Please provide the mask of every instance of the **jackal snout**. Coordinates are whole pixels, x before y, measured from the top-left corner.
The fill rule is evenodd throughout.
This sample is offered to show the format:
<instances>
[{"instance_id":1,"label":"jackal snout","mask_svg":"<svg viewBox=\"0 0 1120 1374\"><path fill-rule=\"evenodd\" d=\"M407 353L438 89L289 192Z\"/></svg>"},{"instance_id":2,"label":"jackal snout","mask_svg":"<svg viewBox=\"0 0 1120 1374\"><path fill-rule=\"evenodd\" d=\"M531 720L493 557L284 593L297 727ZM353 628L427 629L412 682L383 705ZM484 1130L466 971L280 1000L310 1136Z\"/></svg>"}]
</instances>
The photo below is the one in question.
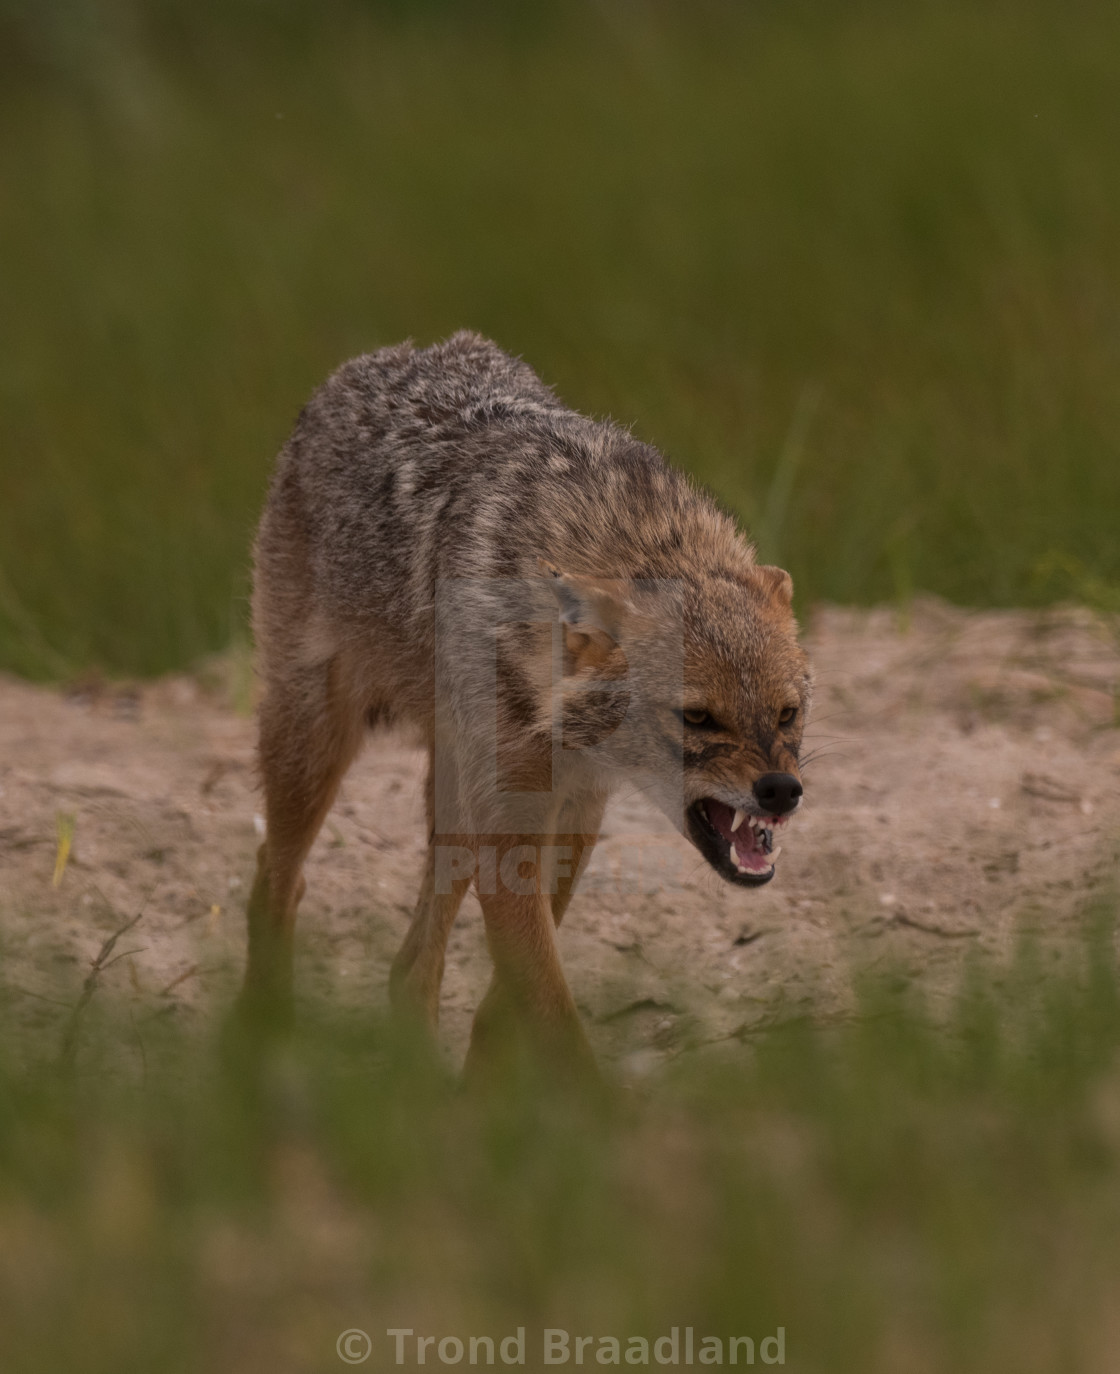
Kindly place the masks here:
<instances>
[{"instance_id":1,"label":"jackal snout","mask_svg":"<svg viewBox=\"0 0 1120 1374\"><path fill-rule=\"evenodd\" d=\"M755 797L767 815L783 816L793 812L799 806L803 792L802 782L791 773L781 772L764 773L754 782L752 790Z\"/></svg>"}]
</instances>

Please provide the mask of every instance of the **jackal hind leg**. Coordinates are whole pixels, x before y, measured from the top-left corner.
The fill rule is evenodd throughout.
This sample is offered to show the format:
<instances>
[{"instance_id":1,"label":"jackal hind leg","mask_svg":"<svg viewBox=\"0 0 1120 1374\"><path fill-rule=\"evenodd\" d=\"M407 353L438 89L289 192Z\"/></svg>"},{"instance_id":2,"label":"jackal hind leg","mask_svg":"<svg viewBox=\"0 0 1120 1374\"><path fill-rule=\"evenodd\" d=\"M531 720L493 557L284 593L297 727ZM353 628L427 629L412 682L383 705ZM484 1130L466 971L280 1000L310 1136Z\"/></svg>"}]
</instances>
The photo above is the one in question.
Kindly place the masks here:
<instances>
[{"instance_id":1,"label":"jackal hind leg","mask_svg":"<svg viewBox=\"0 0 1120 1374\"><path fill-rule=\"evenodd\" d=\"M248 957L242 1005L286 1007L291 998L293 933L297 907L305 889L302 866L335 797L342 779L362 744L366 711L351 687L342 659L338 655L326 663L268 683L260 711L259 764L264 793L266 837L258 852L257 872L248 905Z\"/></svg>"}]
</instances>

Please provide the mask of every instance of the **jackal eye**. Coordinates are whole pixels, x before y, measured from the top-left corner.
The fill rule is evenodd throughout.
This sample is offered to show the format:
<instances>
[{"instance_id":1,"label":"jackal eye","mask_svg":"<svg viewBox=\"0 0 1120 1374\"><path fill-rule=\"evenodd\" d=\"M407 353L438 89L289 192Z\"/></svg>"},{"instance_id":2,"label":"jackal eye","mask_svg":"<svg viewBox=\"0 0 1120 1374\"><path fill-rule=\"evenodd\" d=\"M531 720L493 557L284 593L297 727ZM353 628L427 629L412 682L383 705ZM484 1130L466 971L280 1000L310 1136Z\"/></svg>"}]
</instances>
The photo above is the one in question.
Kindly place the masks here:
<instances>
[{"instance_id":1,"label":"jackal eye","mask_svg":"<svg viewBox=\"0 0 1120 1374\"><path fill-rule=\"evenodd\" d=\"M700 709L685 709L682 713L683 720L690 725L698 727L710 726L714 723L710 715L706 710Z\"/></svg>"},{"instance_id":2,"label":"jackal eye","mask_svg":"<svg viewBox=\"0 0 1120 1374\"><path fill-rule=\"evenodd\" d=\"M794 706L786 706L779 714L778 721L780 726L787 726L793 723L798 714L798 707Z\"/></svg>"}]
</instances>

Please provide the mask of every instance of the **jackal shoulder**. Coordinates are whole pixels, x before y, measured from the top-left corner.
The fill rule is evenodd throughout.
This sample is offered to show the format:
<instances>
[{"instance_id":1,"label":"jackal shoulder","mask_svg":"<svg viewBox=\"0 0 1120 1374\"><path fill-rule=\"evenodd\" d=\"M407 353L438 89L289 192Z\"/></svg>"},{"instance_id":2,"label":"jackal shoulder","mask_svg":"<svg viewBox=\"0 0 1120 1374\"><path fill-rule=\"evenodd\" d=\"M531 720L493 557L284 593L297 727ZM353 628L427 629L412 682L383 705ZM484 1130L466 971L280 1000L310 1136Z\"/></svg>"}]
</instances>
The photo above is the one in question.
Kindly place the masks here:
<instances>
[{"instance_id":1,"label":"jackal shoulder","mask_svg":"<svg viewBox=\"0 0 1120 1374\"><path fill-rule=\"evenodd\" d=\"M278 545L298 538L312 558L318 591L341 609L359 610L367 598L395 605L400 616L429 597L438 576L536 576L542 558L576 572L644 577L742 576L752 563L751 549L728 514L652 448L612 422L589 419L564 406L527 365L476 334L462 333L426 349L404 344L355 358L332 375L307 404L280 459L258 545L258 574Z\"/></svg>"}]
</instances>

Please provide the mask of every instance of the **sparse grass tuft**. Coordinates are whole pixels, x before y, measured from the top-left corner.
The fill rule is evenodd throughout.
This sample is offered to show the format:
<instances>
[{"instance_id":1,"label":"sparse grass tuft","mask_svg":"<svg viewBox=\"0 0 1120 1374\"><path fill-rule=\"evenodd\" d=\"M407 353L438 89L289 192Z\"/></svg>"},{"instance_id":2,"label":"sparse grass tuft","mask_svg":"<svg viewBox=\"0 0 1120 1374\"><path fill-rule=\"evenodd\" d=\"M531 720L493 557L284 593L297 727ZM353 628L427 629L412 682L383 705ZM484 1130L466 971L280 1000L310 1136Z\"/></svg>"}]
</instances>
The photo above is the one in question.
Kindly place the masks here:
<instances>
[{"instance_id":1,"label":"sparse grass tuft","mask_svg":"<svg viewBox=\"0 0 1120 1374\"><path fill-rule=\"evenodd\" d=\"M934 1020L899 980L867 979L856 1019L830 1028L791 1022L713 1059L687 1054L642 1088L591 1101L562 1094L524 1072L483 1099L463 1092L429 1057L378 1020L307 1004L292 1038L263 1047L162 1016L145 1018L101 988L79 1021L50 1003L29 1035L14 991L5 995L0 1087L0 1362L7 1374L55 1371L334 1370L338 1333L358 1327L373 1337L376 1368L393 1365L389 1327L439 1336L506 1335L526 1327L528 1368L540 1368L542 1331L656 1338L691 1325L699 1334L767 1336L784 1327L788 1367L804 1371L1102 1371L1112 1368L1115 1286L1120 1277L1120 997L1112 909L1100 909L1070 957L1057 962L1024 943L1010 964L977 958L951 1010Z\"/></svg>"}]
</instances>

